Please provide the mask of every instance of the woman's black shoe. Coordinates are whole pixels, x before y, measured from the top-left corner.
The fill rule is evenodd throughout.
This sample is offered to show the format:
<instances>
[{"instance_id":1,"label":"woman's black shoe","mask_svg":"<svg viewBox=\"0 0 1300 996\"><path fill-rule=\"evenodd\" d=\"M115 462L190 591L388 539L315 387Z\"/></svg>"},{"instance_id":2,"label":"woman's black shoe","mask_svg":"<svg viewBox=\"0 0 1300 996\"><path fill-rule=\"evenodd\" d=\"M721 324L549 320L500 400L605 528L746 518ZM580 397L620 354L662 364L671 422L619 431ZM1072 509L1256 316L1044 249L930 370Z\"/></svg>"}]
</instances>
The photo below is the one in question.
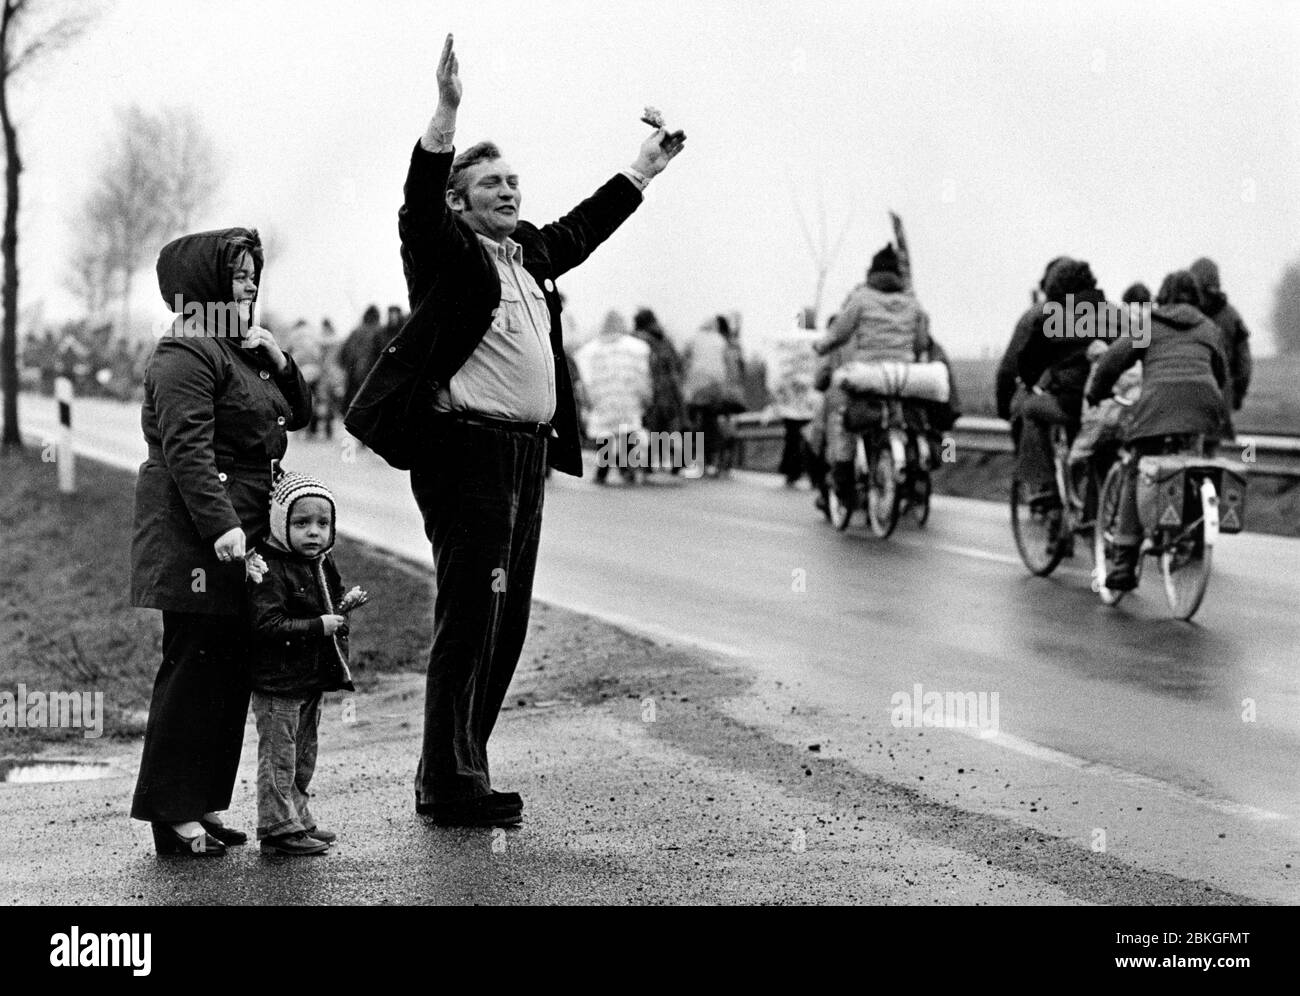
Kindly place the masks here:
<instances>
[{"instance_id":1,"label":"woman's black shoe","mask_svg":"<svg viewBox=\"0 0 1300 996\"><path fill-rule=\"evenodd\" d=\"M193 838L188 838L180 834L166 823L153 823L152 828L156 850L159 855L176 855L188 857L211 857L225 855L226 846L219 840L205 832Z\"/></svg>"},{"instance_id":2,"label":"woman's black shoe","mask_svg":"<svg viewBox=\"0 0 1300 996\"><path fill-rule=\"evenodd\" d=\"M222 824L207 820L199 820L200 824L208 834L226 846L235 846L245 844L248 839L247 833L227 827Z\"/></svg>"}]
</instances>

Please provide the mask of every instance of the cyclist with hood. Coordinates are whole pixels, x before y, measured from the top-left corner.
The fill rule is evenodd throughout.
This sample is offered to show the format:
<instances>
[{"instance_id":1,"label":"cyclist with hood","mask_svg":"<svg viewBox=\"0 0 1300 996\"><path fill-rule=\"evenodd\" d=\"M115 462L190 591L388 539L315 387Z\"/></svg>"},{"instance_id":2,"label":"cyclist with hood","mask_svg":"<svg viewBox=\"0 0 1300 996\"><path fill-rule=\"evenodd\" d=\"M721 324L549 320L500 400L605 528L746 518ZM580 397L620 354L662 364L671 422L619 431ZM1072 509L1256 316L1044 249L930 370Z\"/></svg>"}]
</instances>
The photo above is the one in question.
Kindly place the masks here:
<instances>
[{"instance_id":1,"label":"cyclist with hood","mask_svg":"<svg viewBox=\"0 0 1300 996\"><path fill-rule=\"evenodd\" d=\"M1051 443L1051 431L1054 424L1065 424L1072 436L1080 421L1084 390L1091 368L1087 350L1093 340L1085 337L1049 336L1047 332L1048 306L1055 304L1067 311L1082 304L1098 309L1105 307L1105 297L1086 262L1062 258L1049 267L1044 284L1047 301L1034 318L1029 336L1017 358L1017 375L1029 392L1018 412L1023 421L1017 454L1017 477L1037 490L1035 500L1045 511L1060 508Z\"/></svg>"},{"instance_id":2,"label":"cyclist with hood","mask_svg":"<svg viewBox=\"0 0 1300 996\"><path fill-rule=\"evenodd\" d=\"M1140 350L1132 338L1119 338L1099 361L1088 389L1088 400L1095 404L1110 396L1120 376L1140 359L1143 364L1141 395L1135 404L1124 439L1135 455L1126 466L1120 495L1113 566L1104 582L1107 588L1117 591L1130 590L1137 585L1136 569L1143 531L1138 519L1136 490L1139 456L1200 448L1209 452L1225 435L1230 421L1224 392L1229 370L1218 327L1201 312L1198 283L1189 271L1176 271L1166 277L1157 296L1157 308L1153 311L1149 346Z\"/></svg>"}]
</instances>

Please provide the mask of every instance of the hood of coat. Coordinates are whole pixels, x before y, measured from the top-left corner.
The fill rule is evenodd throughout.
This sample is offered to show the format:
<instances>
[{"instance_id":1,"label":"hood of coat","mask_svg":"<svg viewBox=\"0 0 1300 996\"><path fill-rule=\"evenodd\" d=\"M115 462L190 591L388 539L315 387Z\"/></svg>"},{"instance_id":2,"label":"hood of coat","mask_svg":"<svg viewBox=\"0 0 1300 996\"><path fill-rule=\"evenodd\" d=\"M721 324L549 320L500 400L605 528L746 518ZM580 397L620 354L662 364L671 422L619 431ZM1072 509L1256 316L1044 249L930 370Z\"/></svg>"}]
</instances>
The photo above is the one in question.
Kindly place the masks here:
<instances>
[{"instance_id":1,"label":"hood of coat","mask_svg":"<svg viewBox=\"0 0 1300 996\"><path fill-rule=\"evenodd\" d=\"M1178 303L1157 308L1152 313L1153 320L1180 331L1192 328L1207 320L1205 315L1193 305L1186 303Z\"/></svg>"},{"instance_id":2,"label":"hood of coat","mask_svg":"<svg viewBox=\"0 0 1300 996\"><path fill-rule=\"evenodd\" d=\"M1054 262L1045 274L1044 289L1047 300L1063 304L1067 294L1073 294L1077 300L1084 300L1083 293L1095 289L1098 284L1087 262L1066 258Z\"/></svg>"},{"instance_id":3,"label":"hood of coat","mask_svg":"<svg viewBox=\"0 0 1300 996\"><path fill-rule=\"evenodd\" d=\"M314 559L330 551L336 542L336 504L333 494L322 482L305 474L289 471L280 476L273 488L270 497L269 521L271 538L278 549L288 554ZM330 506L330 532L321 549L309 557L293 545L289 532L289 525L295 504L305 498L323 499Z\"/></svg>"},{"instance_id":4,"label":"hood of coat","mask_svg":"<svg viewBox=\"0 0 1300 996\"><path fill-rule=\"evenodd\" d=\"M168 243L160 252L156 267L161 295L166 305L180 315L196 304L203 314L207 304L232 304L234 300L232 284L235 263L245 251L250 252L254 262L254 282L260 287L263 262L263 252L257 231L240 227L184 235ZM253 323L251 310L249 324Z\"/></svg>"},{"instance_id":5,"label":"hood of coat","mask_svg":"<svg viewBox=\"0 0 1300 996\"><path fill-rule=\"evenodd\" d=\"M1216 263L1207 257L1202 257L1194 262L1189 268L1199 287L1207 312L1211 313L1219 311L1227 300L1220 287L1220 274Z\"/></svg>"},{"instance_id":6,"label":"hood of coat","mask_svg":"<svg viewBox=\"0 0 1300 996\"><path fill-rule=\"evenodd\" d=\"M625 319L616 311L611 310L606 315L599 333L600 337L608 341L616 340L628 334L628 328Z\"/></svg>"},{"instance_id":7,"label":"hood of coat","mask_svg":"<svg viewBox=\"0 0 1300 996\"><path fill-rule=\"evenodd\" d=\"M643 309L634 316L634 334L649 340L662 340L666 338L666 334L653 312L647 309Z\"/></svg>"}]
</instances>

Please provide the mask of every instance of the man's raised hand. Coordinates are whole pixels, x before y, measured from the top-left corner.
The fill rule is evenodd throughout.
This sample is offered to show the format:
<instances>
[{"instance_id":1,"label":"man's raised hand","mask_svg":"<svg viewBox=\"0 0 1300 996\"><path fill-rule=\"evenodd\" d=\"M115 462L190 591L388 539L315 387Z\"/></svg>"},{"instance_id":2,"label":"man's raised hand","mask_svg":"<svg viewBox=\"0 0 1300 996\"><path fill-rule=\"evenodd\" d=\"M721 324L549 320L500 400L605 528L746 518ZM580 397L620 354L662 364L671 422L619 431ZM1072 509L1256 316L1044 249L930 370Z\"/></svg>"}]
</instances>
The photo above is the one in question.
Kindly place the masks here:
<instances>
[{"instance_id":1,"label":"man's raised hand","mask_svg":"<svg viewBox=\"0 0 1300 996\"><path fill-rule=\"evenodd\" d=\"M446 38L437 67L436 74L440 104L451 110L457 109L461 100L462 86L458 73L458 60L454 51L452 34L449 33Z\"/></svg>"},{"instance_id":2,"label":"man's raised hand","mask_svg":"<svg viewBox=\"0 0 1300 996\"><path fill-rule=\"evenodd\" d=\"M658 128L642 143L634 168L647 177L652 177L663 171L671 160L683 149L686 137L683 131L669 132L663 128Z\"/></svg>"}]
</instances>

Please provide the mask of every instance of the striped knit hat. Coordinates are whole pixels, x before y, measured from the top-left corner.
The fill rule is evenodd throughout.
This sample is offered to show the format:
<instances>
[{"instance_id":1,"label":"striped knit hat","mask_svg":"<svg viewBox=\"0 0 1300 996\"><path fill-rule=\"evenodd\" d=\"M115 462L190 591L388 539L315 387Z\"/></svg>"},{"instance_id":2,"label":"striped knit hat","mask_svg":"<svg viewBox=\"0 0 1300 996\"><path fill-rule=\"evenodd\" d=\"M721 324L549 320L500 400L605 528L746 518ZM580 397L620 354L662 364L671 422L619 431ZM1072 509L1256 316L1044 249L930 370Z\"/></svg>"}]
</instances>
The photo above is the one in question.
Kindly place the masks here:
<instances>
[{"instance_id":1,"label":"striped knit hat","mask_svg":"<svg viewBox=\"0 0 1300 996\"><path fill-rule=\"evenodd\" d=\"M334 497L329 489L317 479L301 473L289 471L283 474L273 486L270 497L270 530L273 537L287 550L294 552L288 538L288 523L294 503L303 498L310 497L322 498L329 503L331 510L331 532L324 553L334 546L336 535L336 507Z\"/></svg>"}]
</instances>

